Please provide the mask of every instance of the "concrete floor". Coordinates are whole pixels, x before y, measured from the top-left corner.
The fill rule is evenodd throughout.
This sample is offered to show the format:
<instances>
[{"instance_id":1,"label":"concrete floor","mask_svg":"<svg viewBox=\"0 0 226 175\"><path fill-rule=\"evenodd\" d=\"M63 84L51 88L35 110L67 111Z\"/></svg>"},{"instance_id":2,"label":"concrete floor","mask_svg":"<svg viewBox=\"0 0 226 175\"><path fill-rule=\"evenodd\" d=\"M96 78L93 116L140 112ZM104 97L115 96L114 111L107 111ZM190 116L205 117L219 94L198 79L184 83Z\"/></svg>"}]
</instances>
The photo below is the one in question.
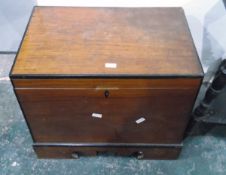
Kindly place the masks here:
<instances>
[{"instance_id":1,"label":"concrete floor","mask_svg":"<svg viewBox=\"0 0 226 175\"><path fill-rule=\"evenodd\" d=\"M37 159L32 147L32 141L27 127L13 92L12 87L8 78L8 73L14 59L15 55L0 55L0 175L9 175L13 174L24 175L30 175L57 174L64 175L77 174L81 175L86 174L139 174L176 175L189 175L193 174L204 175L226 175L226 129L223 127L216 127L204 136L189 137L185 140L182 152L178 160L137 160L134 158L126 158L109 156L105 157L81 158L77 160L57 160Z\"/></svg>"}]
</instances>

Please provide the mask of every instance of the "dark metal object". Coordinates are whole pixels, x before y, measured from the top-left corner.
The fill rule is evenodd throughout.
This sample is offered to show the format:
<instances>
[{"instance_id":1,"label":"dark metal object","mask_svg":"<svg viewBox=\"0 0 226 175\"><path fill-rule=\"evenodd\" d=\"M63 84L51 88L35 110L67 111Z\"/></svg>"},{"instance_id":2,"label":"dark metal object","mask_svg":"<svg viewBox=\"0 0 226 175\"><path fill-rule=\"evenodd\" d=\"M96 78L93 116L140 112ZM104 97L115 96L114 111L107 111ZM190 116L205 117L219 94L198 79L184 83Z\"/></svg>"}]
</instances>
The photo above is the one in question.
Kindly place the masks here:
<instances>
[{"instance_id":1,"label":"dark metal object","mask_svg":"<svg viewBox=\"0 0 226 175\"><path fill-rule=\"evenodd\" d=\"M208 113L209 108L213 100L219 95L221 91L226 85L226 60L223 60L219 67L217 72L216 73L215 77L212 83L208 89L207 90L204 98L198 107L195 109L194 113L194 117L201 117L207 115Z\"/></svg>"},{"instance_id":2,"label":"dark metal object","mask_svg":"<svg viewBox=\"0 0 226 175\"><path fill-rule=\"evenodd\" d=\"M144 157L144 153L141 151L137 152L137 156L136 154L137 159L143 159Z\"/></svg>"}]
</instances>

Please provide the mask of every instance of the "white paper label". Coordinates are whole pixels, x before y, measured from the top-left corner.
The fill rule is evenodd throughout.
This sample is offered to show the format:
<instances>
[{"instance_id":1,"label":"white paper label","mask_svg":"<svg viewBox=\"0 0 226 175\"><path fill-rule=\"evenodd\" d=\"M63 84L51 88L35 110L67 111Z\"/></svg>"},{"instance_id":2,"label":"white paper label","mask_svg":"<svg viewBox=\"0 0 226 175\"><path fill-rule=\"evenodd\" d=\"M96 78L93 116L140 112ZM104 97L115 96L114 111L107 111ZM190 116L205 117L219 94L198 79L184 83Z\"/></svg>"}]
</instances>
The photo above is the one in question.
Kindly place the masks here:
<instances>
[{"instance_id":1,"label":"white paper label","mask_svg":"<svg viewBox=\"0 0 226 175\"><path fill-rule=\"evenodd\" d=\"M98 118L102 118L102 114L96 113L92 113L92 117Z\"/></svg>"},{"instance_id":2,"label":"white paper label","mask_svg":"<svg viewBox=\"0 0 226 175\"><path fill-rule=\"evenodd\" d=\"M117 64L115 63L105 63L105 68L117 68Z\"/></svg>"},{"instance_id":3,"label":"white paper label","mask_svg":"<svg viewBox=\"0 0 226 175\"><path fill-rule=\"evenodd\" d=\"M146 119L143 117L142 117L136 120L137 125L138 124L139 124L145 121Z\"/></svg>"}]
</instances>

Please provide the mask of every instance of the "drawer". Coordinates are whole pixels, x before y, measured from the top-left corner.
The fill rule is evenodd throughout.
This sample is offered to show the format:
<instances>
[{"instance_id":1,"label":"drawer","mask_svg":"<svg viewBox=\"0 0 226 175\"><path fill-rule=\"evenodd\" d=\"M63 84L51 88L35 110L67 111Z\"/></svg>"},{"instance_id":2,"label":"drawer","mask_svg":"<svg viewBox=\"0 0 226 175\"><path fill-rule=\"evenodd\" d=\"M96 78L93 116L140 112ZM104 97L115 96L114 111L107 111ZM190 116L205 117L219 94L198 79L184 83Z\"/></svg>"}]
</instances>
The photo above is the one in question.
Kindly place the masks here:
<instances>
[{"instance_id":1,"label":"drawer","mask_svg":"<svg viewBox=\"0 0 226 175\"><path fill-rule=\"evenodd\" d=\"M57 145L39 144L38 143L33 145L33 147L36 153L39 158L68 158L70 159L74 158L78 158L81 156L87 156L106 155L111 154L109 155L124 156L128 156L135 157L139 159L176 159L178 156L181 150L182 146L181 144L175 145L157 145L141 146L115 145L110 145L104 146L92 144L91 145L85 144L84 145L80 144Z\"/></svg>"},{"instance_id":2,"label":"drawer","mask_svg":"<svg viewBox=\"0 0 226 175\"><path fill-rule=\"evenodd\" d=\"M189 116L197 91L196 89L108 89L109 96L106 98L106 89L57 89L19 89L15 90L17 95L31 129L35 142L42 142L101 142L132 143L180 143L189 118ZM93 114L101 114L103 118L93 117ZM145 121L137 123L142 117Z\"/></svg>"}]
</instances>

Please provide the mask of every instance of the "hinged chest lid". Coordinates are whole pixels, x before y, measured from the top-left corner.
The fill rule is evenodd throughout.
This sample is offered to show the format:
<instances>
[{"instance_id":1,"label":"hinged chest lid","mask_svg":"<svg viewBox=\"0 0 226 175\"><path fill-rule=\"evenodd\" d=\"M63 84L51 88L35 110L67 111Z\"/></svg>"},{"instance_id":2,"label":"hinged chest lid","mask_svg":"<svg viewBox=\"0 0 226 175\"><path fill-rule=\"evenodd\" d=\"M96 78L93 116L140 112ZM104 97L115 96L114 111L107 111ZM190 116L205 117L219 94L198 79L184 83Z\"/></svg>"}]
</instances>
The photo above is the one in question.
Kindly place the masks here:
<instances>
[{"instance_id":1,"label":"hinged chest lid","mask_svg":"<svg viewBox=\"0 0 226 175\"><path fill-rule=\"evenodd\" d=\"M83 8L61 7L35 7L29 24L11 73L11 77L42 76L141 76L183 76L200 77L203 73L193 43L188 27L184 13L181 8Z\"/></svg>"}]
</instances>

